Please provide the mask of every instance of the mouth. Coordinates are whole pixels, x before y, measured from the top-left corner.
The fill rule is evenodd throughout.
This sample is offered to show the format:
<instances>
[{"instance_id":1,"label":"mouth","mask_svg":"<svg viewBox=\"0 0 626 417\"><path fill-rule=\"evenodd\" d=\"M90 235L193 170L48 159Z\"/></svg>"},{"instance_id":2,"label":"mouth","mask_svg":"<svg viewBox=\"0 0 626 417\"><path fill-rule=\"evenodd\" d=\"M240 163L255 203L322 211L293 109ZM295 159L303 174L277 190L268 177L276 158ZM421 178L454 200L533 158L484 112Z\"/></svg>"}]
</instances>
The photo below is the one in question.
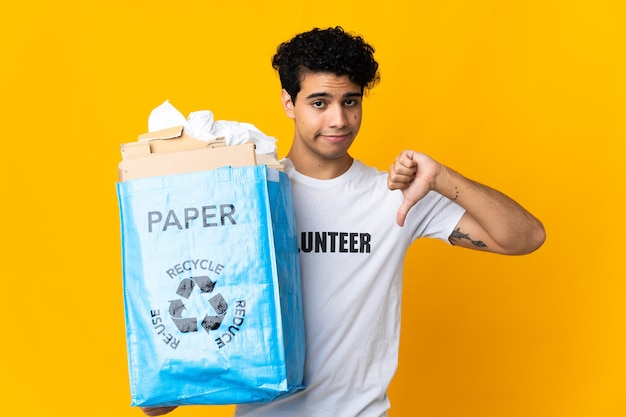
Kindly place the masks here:
<instances>
[{"instance_id":1,"label":"mouth","mask_svg":"<svg viewBox=\"0 0 626 417\"><path fill-rule=\"evenodd\" d=\"M334 132L330 133L321 133L319 136L324 138L326 140L333 143L338 143L343 142L349 139L351 136L350 132L342 132L340 133Z\"/></svg>"}]
</instances>

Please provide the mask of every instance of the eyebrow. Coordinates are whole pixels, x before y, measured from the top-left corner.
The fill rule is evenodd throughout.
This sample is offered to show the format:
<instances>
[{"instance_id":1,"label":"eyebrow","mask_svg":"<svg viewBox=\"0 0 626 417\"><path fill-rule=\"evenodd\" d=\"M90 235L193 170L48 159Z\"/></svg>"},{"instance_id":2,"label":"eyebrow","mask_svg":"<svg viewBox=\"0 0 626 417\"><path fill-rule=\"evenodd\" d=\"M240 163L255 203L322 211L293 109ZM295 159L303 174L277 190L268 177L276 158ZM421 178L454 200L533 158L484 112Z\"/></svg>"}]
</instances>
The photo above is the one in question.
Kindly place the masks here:
<instances>
[{"instance_id":1,"label":"eyebrow","mask_svg":"<svg viewBox=\"0 0 626 417\"><path fill-rule=\"evenodd\" d=\"M307 96L306 99L321 98L332 98L332 95L328 93L324 92L316 92L318 93L313 93ZM362 97L363 95L362 93L358 92L349 92L345 94L344 94L342 98Z\"/></svg>"}]
</instances>

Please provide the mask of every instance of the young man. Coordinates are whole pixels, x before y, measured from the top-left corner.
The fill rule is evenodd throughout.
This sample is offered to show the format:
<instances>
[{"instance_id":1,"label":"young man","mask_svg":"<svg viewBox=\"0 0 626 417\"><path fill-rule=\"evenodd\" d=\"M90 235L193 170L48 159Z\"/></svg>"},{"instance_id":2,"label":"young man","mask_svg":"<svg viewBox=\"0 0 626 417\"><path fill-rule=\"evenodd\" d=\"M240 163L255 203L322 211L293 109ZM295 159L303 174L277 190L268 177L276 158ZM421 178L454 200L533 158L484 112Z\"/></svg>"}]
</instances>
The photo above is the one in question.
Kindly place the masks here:
<instances>
[{"instance_id":1,"label":"young man","mask_svg":"<svg viewBox=\"0 0 626 417\"><path fill-rule=\"evenodd\" d=\"M537 249L545 239L543 225L522 207L501 193L472 181L425 155L414 151L404 151L397 157L388 174L366 166L348 153L361 125L363 93L378 82L378 65L373 56L374 49L358 36L353 36L338 27L303 33L280 45L272 61L282 83L282 104L287 115L295 123L293 144L284 162L291 179L299 240L307 350L305 373L306 390L270 403L238 405L237 417L328 417L385 416L390 405L386 393L397 366L402 271L406 250L419 237L431 237L449 241L453 245L511 255L526 254ZM164 413L170 409L148 409L146 413Z\"/></svg>"}]
</instances>

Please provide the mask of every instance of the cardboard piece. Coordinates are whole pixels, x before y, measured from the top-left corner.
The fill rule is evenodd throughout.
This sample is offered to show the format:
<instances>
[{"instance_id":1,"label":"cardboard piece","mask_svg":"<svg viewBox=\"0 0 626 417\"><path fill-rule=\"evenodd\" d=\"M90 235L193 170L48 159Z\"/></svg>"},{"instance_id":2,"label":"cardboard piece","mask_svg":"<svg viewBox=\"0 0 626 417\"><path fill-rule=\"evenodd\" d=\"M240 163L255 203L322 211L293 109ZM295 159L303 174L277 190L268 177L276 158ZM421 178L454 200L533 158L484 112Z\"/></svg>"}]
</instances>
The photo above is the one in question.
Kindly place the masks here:
<instances>
[{"instance_id":1,"label":"cardboard piece","mask_svg":"<svg viewBox=\"0 0 626 417\"><path fill-rule=\"evenodd\" d=\"M175 152L180 151L198 149L209 147L210 148L221 146L226 146L224 138L218 138L211 142L201 141L191 137L185 131L183 126L177 126L153 132L146 133L139 135L139 144L148 145L151 153Z\"/></svg>"},{"instance_id":2,"label":"cardboard piece","mask_svg":"<svg viewBox=\"0 0 626 417\"><path fill-rule=\"evenodd\" d=\"M206 142L195 139L186 134L182 125L140 135L138 142L125 143L121 145L122 160L118 166L118 178L120 182L142 178L195 172L215 169L226 166L237 167L257 165L254 143L247 143L240 145L226 146L222 137L213 142Z\"/></svg>"},{"instance_id":3,"label":"cardboard piece","mask_svg":"<svg viewBox=\"0 0 626 417\"><path fill-rule=\"evenodd\" d=\"M120 162L118 168L119 181L125 181L142 178L196 172L215 169L226 166L237 167L256 165L256 158L253 143L247 143L241 145L212 148L206 148L176 152L159 153L127 159Z\"/></svg>"}]
</instances>

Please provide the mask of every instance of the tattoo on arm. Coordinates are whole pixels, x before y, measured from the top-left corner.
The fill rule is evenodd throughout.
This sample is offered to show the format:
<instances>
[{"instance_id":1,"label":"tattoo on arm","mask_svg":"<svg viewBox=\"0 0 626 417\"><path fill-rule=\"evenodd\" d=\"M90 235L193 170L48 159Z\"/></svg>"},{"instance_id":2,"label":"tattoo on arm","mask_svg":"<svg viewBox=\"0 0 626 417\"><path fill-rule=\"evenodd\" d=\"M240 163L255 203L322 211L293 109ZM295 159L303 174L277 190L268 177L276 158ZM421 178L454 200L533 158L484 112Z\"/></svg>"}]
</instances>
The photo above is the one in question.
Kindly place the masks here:
<instances>
[{"instance_id":1,"label":"tattoo on arm","mask_svg":"<svg viewBox=\"0 0 626 417\"><path fill-rule=\"evenodd\" d=\"M455 245L455 241L458 241L462 239L466 239L470 241L474 246L481 248L486 248L487 246L485 243L479 240L472 240L469 236L469 234L464 233L459 230L461 229L457 227L451 234L449 237L449 240L452 245Z\"/></svg>"}]
</instances>

